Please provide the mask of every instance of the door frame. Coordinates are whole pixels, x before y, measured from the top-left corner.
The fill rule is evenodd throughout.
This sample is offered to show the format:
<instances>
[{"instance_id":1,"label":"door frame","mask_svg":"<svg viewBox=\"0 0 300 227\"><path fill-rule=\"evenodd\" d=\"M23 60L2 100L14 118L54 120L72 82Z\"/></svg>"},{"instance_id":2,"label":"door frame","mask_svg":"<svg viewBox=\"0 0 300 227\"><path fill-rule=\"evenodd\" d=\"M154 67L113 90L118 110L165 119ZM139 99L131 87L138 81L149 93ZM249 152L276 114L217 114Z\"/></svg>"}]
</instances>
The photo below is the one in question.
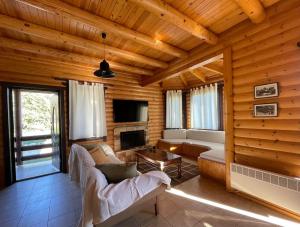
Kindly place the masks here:
<instances>
[{"instance_id":1,"label":"door frame","mask_svg":"<svg viewBox=\"0 0 300 227\"><path fill-rule=\"evenodd\" d=\"M55 92L58 94L59 104L60 126L60 172L67 173L66 158L66 152L65 129L65 109L64 105L65 93L65 88L61 87L56 87L52 86L31 84L15 83L2 83L2 91L3 105L2 103L3 117L4 153L5 167L5 178L7 186L12 184L16 182L15 161L14 152L13 150L14 146L14 142L11 138L11 133L14 127L13 117L11 119L13 109L12 108L12 99L10 98L12 94L12 89L20 89L40 91L46 91ZM31 178L36 178L35 176Z\"/></svg>"}]
</instances>

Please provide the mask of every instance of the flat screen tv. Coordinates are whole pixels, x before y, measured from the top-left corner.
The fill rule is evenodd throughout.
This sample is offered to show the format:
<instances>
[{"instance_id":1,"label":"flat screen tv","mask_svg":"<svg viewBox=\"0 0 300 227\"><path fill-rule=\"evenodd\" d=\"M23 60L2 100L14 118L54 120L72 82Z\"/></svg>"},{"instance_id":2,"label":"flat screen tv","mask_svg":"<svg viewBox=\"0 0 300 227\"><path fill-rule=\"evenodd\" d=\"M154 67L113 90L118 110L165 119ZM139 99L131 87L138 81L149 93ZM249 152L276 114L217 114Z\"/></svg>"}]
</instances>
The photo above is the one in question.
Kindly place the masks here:
<instances>
[{"instance_id":1,"label":"flat screen tv","mask_svg":"<svg viewBox=\"0 0 300 227\"><path fill-rule=\"evenodd\" d=\"M113 102L113 106L114 122L147 122L148 118L148 101L125 100L114 99Z\"/></svg>"}]
</instances>

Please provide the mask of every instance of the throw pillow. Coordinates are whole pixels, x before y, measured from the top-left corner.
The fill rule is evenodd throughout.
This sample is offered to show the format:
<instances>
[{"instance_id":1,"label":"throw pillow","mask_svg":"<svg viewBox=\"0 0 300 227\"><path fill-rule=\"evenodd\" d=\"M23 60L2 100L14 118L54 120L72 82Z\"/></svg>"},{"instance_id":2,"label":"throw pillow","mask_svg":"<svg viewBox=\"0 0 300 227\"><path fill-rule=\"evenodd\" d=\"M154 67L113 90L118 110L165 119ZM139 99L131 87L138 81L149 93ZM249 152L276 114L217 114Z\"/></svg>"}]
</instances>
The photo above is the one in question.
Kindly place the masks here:
<instances>
[{"instance_id":1,"label":"throw pillow","mask_svg":"<svg viewBox=\"0 0 300 227\"><path fill-rule=\"evenodd\" d=\"M84 147L85 149L89 151L99 146L99 143L88 143L84 144L80 144L80 146Z\"/></svg>"},{"instance_id":2,"label":"throw pillow","mask_svg":"<svg viewBox=\"0 0 300 227\"><path fill-rule=\"evenodd\" d=\"M107 144L106 143L102 143L100 144L99 145L99 146L103 151L106 155L110 155L115 156L115 154L111 147Z\"/></svg>"},{"instance_id":3,"label":"throw pillow","mask_svg":"<svg viewBox=\"0 0 300 227\"><path fill-rule=\"evenodd\" d=\"M88 151L94 160L96 164L108 163L112 162L111 161L110 157L106 156L101 149L98 146L90 150L88 150Z\"/></svg>"},{"instance_id":4,"label":"throw pillow","mask_svg":"<svg viewBox=\"0 0 300 227\"><path fill-rule=\"evenodd\" d=\"M102 164L98 165L98 163L95 167L101 171L105 176L108 182L111 183L117 183L129 178L132 178L138 176L137 168L137 164L135 163L125 163L121 164L112 163L108 164Z\"/></svg>"}]
</instances>

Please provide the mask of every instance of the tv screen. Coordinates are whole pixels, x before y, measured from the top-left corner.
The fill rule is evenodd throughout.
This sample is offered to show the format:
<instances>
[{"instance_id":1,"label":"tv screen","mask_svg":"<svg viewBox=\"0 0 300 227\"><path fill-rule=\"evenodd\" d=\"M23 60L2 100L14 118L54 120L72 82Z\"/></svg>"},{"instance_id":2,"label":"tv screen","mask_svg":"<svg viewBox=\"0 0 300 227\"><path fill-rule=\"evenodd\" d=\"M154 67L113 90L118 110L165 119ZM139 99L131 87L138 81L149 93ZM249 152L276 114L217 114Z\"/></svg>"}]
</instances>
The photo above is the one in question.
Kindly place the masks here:
<instances>
[{"instance_id":1,"label":"tv screen","mask_svg":"<svg viewBox=\"0 0 300 227\"><path fill-rule=\"evenodd\" d=\"M147 122L148 116L148 102L146 101L125 100L119 100L115 99L114 98L113 103L114 122Z\"/></svg>"}]
</instances>

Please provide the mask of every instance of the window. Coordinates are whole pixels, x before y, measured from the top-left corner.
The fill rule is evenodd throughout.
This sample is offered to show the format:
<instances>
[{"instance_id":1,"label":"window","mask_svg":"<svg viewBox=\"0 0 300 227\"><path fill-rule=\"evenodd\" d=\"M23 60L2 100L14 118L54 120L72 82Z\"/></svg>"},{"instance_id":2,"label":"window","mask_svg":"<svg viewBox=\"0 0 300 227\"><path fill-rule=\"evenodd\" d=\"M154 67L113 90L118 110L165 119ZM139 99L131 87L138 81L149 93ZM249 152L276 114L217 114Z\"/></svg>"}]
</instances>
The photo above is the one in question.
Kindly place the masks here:
<instances>
[{"instance_id":1,"label":"window","mask_svg":"<svg viewBox=\"0 0 300 227\"><path fill-rule=\"evenodd\" d=\"M166 128L182 128L182 122L183 117L182 110L182 91L180 90L170 90L172 91L167 91L166 96Z\"/></svg>"},{"instance_id":2,"label":"window","mask_svg":"<svg viewBox=\"0 0 300 227\"><path fill-rule=\"evenodd\" d=\"M191 127L194 128L201 129L218 130L222 129L222 120L220 116L222 115L222 100L218 97L222 96L222 89L218 89L218 84L209 84L211 85L206 85L199 88L193 89L191 91Z\"/></svg>"}]
</instances>

